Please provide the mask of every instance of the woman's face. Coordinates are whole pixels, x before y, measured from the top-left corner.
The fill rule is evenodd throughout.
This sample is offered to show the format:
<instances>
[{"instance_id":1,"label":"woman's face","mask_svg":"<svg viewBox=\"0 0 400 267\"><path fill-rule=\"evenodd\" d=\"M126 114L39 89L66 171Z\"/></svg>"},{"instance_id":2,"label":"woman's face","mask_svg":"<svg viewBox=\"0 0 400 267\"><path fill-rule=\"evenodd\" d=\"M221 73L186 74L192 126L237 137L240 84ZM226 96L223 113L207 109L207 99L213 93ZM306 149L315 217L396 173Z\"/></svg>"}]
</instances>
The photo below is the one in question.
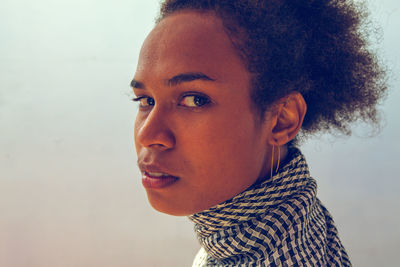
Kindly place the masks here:
<instances>
[{"instance_id":1,"label":"woman's face","mask_svg":"<svg viewBox=\"0 0 400 267\"><path fill-rule=\"evenodd\" d=\"M135 124L135 140L139 166L142 173L142 181L152 206L159 211L174 215L189 215L209 208L231 198L249 187L260 177L267 176L267 151L270 128L268 121L261 123L256 119L256 109L250 98L250 75L231 43L219 19L211 14L186 11L171 15L161 21L148 36L143 45L132 87L139 103L139 109Z\"/></svg>"}]
</instances>

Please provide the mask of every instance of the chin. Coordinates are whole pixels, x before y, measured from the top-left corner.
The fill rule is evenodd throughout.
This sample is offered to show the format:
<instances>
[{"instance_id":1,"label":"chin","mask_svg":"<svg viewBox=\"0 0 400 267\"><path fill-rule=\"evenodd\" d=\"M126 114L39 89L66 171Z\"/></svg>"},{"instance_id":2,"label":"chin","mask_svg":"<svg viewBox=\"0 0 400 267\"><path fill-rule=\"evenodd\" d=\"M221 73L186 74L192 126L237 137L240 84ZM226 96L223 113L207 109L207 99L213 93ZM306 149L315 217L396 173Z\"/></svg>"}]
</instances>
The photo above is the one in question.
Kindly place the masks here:
<instances>
[{"instance_id":1,"label":"chin","mask_svg":"<svg viewBox=\"0 0 400 267\"><path fill-rule=\"evenodd\" d=\"M150 204L156 211L170 215L175 216L188 216L200 211L192 207L190 207L189 203L185 203L184 202L185 206L179 205L176 203L172 203L163 199L161 199L153 194L149 193L148 194L148 200Z\"/></svg>"}]
</instances>

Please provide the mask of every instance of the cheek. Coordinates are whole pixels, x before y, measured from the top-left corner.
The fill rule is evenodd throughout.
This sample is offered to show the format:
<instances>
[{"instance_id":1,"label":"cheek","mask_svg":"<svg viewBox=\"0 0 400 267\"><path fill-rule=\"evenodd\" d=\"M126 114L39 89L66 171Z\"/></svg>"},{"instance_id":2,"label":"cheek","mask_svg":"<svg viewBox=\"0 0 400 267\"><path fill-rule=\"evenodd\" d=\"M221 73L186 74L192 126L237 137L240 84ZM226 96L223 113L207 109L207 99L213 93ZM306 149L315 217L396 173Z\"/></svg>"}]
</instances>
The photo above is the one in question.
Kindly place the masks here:
<instances>
[{"instance_id":1,"label":"cheek","mask_svg":"<svg viewBox=\"0 0 400 267\"><path fill-rule=\"evenodd\" d=\"M138 114L137 116L134 123L134 138L135 146L137 154L139 154L139 151L141 147L141 145L138 139L138 134L141 128L143 123Z\"/></svg>"},{"instance_id":2,"label":"cheek","mask_svg":"<svg viewBox=\"0 0 400 267\"><path fill-rule=\"evenodd\" d=\"M244 175L255 157L259 157L260 153L258 152L263 150L260 140L260 136L255 129L252 117L246 115L233 121L231 116L227 116L223 118L213 118L195 127L187 127L191 131L181 136L181 138L184 150L184 154L190 157L190 161L194 162L199 171L204 175L208 175L208 173L218 174L227 173Z\"/></svg>"}]
</instances>

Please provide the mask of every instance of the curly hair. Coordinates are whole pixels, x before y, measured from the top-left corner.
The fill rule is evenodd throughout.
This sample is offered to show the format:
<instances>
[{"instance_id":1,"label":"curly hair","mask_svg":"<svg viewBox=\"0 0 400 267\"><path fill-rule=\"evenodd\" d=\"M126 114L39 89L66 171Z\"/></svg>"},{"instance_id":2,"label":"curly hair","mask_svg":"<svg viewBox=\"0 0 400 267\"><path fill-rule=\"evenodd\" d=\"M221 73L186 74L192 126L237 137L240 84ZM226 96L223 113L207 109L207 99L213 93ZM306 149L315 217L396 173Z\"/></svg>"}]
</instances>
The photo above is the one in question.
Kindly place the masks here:
<instances>
[{"instance_id":1,"label":"curly hair","mask_svg":"<svg viewBox=\"0 0 400 267\"><path fill-rule=\"evenodd\" d=\"M302 137L316 132L337 130L346 135L351 135L350 123L360 119L375 126L379 125L377 105L385 94L386 88L385 72L374 52L369 49L368 36L369 29L366 20L368 13L362 4L357 5L349 0L166 0L162 3L159 21L173 13L184 10L192 10L202 12L212 11L222 20L227 32L253 77L251 96L261 115L277 100L294 91L301 92L309 108L302 124Z\"/></svg>"}]
</instances>

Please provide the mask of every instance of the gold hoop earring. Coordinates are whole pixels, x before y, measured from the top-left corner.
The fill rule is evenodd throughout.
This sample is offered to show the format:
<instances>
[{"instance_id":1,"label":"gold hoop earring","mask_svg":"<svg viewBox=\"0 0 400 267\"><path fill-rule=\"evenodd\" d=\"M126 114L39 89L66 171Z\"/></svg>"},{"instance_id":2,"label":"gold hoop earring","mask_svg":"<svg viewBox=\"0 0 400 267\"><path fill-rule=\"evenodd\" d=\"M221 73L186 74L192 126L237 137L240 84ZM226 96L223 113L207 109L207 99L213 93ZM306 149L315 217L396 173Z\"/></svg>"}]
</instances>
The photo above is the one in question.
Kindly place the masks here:
<instances>
[{"instance_id":1,"label":"gold hoop earring","mask_svg":"<svg viewBox=\"0 0 400 267\"><path fill-rule=\"evenodd\" d=\"M278 159L277 166L275 172L278 172L279 167L280 163L280 146L278 146Z\"/></svg>"},{"instance_id":2,"label":"gold hoop earring","mask_svg":"<svg viewBox=\"0 0 400 267\"><path fill-rule=\"evenodd\" d=\"M272 150L271 162L271 166L270 170L271 174L270 176L272 179L273 173L273 168L274 154L274 149L275 145L273 145Z\"/></svg>"},{"instance_id":3,"label":"gold hoop earring","mask_svg":"<svg viewBox=\"0 0 400 267\"><path fill-rule=\"evenodd\" d=\"M274 150L275 146L274 144L272 148L271 165L271 170L270 168L271 174L271 179L273 175L274 155ZM280 146L277 146L278 150L278 153L277 164L275 172L277 173L279 169L280 163Z\"/></svg>"}]
</instances>

